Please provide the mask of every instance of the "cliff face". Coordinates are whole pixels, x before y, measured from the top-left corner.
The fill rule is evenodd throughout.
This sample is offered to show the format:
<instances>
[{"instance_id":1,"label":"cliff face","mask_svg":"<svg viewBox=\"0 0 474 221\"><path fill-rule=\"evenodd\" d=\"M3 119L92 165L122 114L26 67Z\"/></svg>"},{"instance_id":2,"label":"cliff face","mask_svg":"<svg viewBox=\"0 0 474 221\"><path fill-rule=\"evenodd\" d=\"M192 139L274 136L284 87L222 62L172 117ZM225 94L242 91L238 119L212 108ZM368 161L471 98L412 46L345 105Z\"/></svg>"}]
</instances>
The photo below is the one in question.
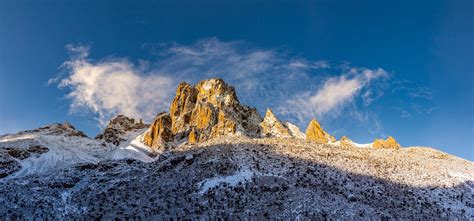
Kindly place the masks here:
<instances>
[{"instance_id":1,"label":"cliff face","mask_svg":"<svg viewBox=\"0 0 474 221\"><path fill-rule=\"evenodd\" d=\"M171 122L171 118L169 114L167 113L160 113L155 119L151 125L148 131L146 132L145 133L143 141L145 144L151 147L156 147L164 144L172 140Z\"/></svg>"},{"instance_id":2,"label":"cliff face","mask_svg":"<svg viewBox=\"0 0 474 221\"><path fill-rule=\"evenodd\" d=\"M196 86L192 86L186 83L182 83L178 86L175 97L170 108L169 117L170 122L163 123L163 120L155 119L154 123L150 130L151 131L170 131L169 135L165 132L163 137L159 133L154 136L150 133L145 134L144 138L146 145L155 146L163 142L155 142L156 139L171 141L185 139L190 143L194 143L225 135L240 135L252 137L256 137L260 136L260 128L259 124L262 120L256 109L240 104L235 92L234 88L226 83L221 79L210 79L199 82Z\"/></svg>"}]
</instances>

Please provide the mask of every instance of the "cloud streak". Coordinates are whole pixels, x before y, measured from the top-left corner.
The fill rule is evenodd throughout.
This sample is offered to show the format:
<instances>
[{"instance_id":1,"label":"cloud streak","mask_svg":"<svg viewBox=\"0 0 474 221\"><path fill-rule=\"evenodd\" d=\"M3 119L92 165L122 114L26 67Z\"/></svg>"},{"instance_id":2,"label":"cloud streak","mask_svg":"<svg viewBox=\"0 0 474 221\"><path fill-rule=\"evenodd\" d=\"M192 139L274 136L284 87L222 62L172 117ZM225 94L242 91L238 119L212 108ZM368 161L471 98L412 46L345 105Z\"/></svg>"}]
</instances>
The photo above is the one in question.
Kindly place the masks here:
<instances>
[{"instance_id":1,"label":"cloud streak","mask_svg":"<svg viewBox=\"0 0 474 221\"><path fill-rule=\"evenodd\" d=\"M314 92L306 91L297 94L280 107L280 110L290 115L294 115L298 120L303 121L315 117L320 117L331 112L336 115L340 112L341 108L347 107L349 103L353 102L356 97L362 94L361 99L363 99L366 104L371 102L371 92L369 86L373 81L383 79L388 77L388 74L384 70L380 68L373 70L362 68L351 68L348 72L339 76L331 77L325 80L321 87ZM364 94L360 92L365 91Z\"/></svg>"}]
</instances>

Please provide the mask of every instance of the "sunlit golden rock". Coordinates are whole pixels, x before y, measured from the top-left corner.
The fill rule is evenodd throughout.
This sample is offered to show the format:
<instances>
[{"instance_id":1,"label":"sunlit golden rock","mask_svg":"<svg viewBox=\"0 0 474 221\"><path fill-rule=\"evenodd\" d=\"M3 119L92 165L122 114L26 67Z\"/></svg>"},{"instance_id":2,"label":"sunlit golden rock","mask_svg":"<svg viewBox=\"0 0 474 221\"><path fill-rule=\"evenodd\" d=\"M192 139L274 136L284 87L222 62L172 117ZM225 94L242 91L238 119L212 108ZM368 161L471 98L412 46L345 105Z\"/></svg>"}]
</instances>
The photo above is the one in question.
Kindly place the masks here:
<instances>
[{"instance_id":1,"label":"sunlit golden rock","mask_svg":"<svg viewBox=\"0 0 474 221\"><path fill-rule=\"evenodd\" d=\"M176 95L170 107L170 119L171 141L173 138L180 140L187 137L188 142L193 143L199 142L225 135L238 135L254 137L260 136L260 123L262 120L260 114L253 108L240 104L237 98L234 88L226 83L221 79L208 79L200 82L193 87L186 83L181 83L176 90ZM152 139L147 141L148 144L156 142Z\"/></svg>"},{"instance_id":2,"label":"sunlit golden rock","mask_svg":"<svg viewBox=\"0 0 474 221\"><path fill-rule=\"evenodd\" d=\"M333 142L335 141L335 138L324 131L320 125L316 120L317 119L313 119L309 124L306 130L306 139L312 141L320 143L324 143Z\"/></svg>"},{"instance_id":3,"label":"sunlit golden rock","mask_svg":"<svg viewBox=\"0 0 474 221\"><path fill-rule=\"evenodd\" d=\"M354 147L354 144L352 140L351 140L346 136L342 136L339 141L339 143L340 147L345 148L349 148Z\"/></svg>"},{"instance_id":4,"label":"sunlit golden rock","mask_svg":"<svg viewBox=\"0 0 474 221\"><path fill-rule=\"evenodd\" d=\"M172 140L173 137L171 129L171 118L168 113L160 113L155 119L151 125L149 129L144 135L144 136L143 140L145 144L151 147L158 147L163 144Z\"/></svg>"},{"instance_id":5,"label":"sunlit golden rock","mask_svg":"<svg viewBox=\"0 0 474 221\"><path fill-rule=\"evenodd\" d=\"M189 129L188 126L190 122L192 112L196 103L197 95L197 90L189 84L182 82L184 83L180 83L176 91L176 95L171 105L170 110L170 115L172 122L172 133L175 134L181 133L186 131Z\"/></svg>"},{"instance_id":6,"label":"sunlit golden rock","mask_svg":"<svg viewBox=\"0 0 474 221\"><path fill-rule=\"evenodd\" d=\"M291 132L278 118L274 115L271 109L267 109L266 114L261 124L260 124L262 128L262 134L263 136L272 137L292 137Z\"/></svg>"},{"instance_id":7,"label":"sunlit golden rock","mask_svg":"<svg viewBox=\"0 0 474 221\"><path fill-rule=\"evenodd\" d=\"M380 139L375 139L375 141L373 143L373 147L377 149L397 149L401 147L401 145L391 136L389 136L386 140Z\"/></svg>"}]
</instances>

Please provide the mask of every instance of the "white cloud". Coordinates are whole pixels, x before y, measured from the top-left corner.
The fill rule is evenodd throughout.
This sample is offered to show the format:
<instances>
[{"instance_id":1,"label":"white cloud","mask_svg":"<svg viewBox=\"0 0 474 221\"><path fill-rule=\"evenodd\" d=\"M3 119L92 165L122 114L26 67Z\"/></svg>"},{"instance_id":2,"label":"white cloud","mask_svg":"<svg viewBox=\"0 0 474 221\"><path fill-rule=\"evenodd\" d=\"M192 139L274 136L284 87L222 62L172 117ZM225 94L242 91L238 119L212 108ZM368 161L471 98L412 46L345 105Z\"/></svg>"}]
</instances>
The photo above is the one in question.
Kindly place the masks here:
<instances>
[{"instance_id":1,"label":"white cloud","mask_svg":"<svg viewBox=\"0 0 474 221\"><path fill-rule=\"evenodd\" d=\"M59 80L59 87L64 88L66 87L72 89L66 96L71 99L70 112L77 112L85 109L97 114L97 119L102 126L105 125L110 118L119 113L136 118L144 118L148 120L152 119L158 111L167 109L169 104L172 90L175 82L170 77L152 73L143 73L131 63L124 59L106 60L98 62L93 62L86 60L89 52L87 47L79 47L67 46L68 50L74 54L69 61L65 62L63 66L68 72L68 76Z\"/></svg>"},{"instance_id":2,"label":"white cloud","mask_svg":"<svg viewBox=\"0 0 474 221\"><path fill-rule=\"evenodd\" d=\"M298 120L303 121L315 117L320 117L330 112L339 113L340 109L346 106L357 96L361 94L361 97L366 104L371 102L371 96L370 88L368 87L373 80L387 77L387 72L380 68L374 70L366 69L351 68L348 73L346 73L340 76L330 77L323 83L321 87L314 92L306 91L296 94L285 103L279 109L288 114L293 114ZM365 89L364 93L360 92Z\"/></svg>"}]
</instances>

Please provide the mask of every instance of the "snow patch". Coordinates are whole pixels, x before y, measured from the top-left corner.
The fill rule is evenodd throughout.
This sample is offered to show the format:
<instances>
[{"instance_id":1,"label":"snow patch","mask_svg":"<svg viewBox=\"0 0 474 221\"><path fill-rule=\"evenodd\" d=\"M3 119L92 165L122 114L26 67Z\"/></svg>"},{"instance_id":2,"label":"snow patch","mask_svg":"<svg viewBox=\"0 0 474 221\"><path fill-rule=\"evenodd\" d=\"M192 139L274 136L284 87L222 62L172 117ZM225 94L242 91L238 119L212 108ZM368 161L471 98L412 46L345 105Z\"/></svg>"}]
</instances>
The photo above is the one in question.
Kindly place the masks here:
<instances>
[{"instance_id":1,"label":"snow patch","mask_svg":"<svg viewBox=\"0 0 474 221\"><path fill-rule=\"evenodd\" d=\"M292 135L296 138L301 139L305 139L306 137L306 135L302 132L300 130L297 126L288 122L285 122L284 124L290 131L291 135Z\"/></svg>"},{"instance_id":2,"label":"snow patch","mask_svg":"<svg viewBox=\"0 0 474 221\"><path fill-rule=\"evenodd\" d=\"M240 170L236 173L232 175L226 176L216 177L202 181L200 184L201 188L199 192L201 194L203 194L210 189L215 187L222 183L226 183L231 186L236 186L239 182L243 183L251 179L255 174L252 170L251 170L247 168L243 170Z\"/></svg>"},{"instance_id":3,"label":"snow patch","mask_svg":"<svg viewBox=\"0 0 474 221\"><path fill-rule=\"evenodd\" d=\"M120 146L115 149L112 153L110 157L110 158L115 160L122 159L130 158L139 160L145 162L152 162L154 159L147 155L153 151L146 145L142 142L143 140L144 134L140 134L131 141L125 146Z\"/></svg>"}]
</instances>

